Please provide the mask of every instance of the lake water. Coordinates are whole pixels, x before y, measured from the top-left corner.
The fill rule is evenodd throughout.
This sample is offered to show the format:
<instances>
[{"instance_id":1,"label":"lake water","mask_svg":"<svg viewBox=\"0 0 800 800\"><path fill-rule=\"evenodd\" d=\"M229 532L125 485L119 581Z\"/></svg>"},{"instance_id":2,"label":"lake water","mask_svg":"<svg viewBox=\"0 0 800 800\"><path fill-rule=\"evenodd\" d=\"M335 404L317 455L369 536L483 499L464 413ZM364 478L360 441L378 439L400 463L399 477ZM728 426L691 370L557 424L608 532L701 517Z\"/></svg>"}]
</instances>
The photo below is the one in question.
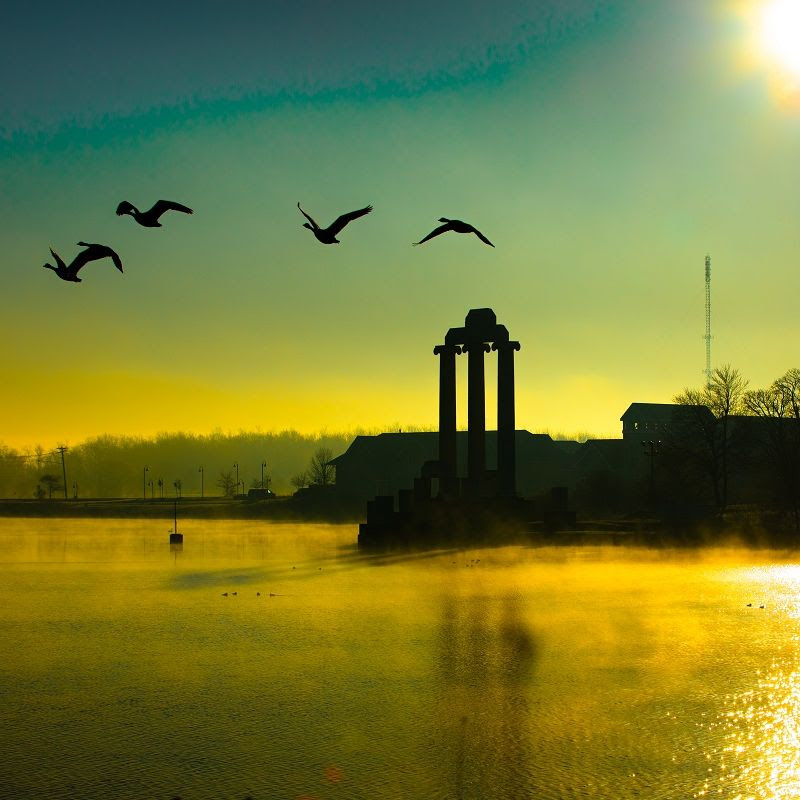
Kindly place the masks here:
<instances>
[{"instance_id":1,"label":"lake water","mask_svg":"<svg viewBox=\"0 0 800 800\"><path fill-rule=\"evenodd\" d=\"M729 550L685 552L614 548L506 548L368 557L355 550L356 527L184 520L184 551L170 552L165 521L0 520L0 731L0 798L203 798L315 800L356 798L509 800L515 798L798 798L800 793L800 570L786 554Z\"/></svg>"}]
</instances>

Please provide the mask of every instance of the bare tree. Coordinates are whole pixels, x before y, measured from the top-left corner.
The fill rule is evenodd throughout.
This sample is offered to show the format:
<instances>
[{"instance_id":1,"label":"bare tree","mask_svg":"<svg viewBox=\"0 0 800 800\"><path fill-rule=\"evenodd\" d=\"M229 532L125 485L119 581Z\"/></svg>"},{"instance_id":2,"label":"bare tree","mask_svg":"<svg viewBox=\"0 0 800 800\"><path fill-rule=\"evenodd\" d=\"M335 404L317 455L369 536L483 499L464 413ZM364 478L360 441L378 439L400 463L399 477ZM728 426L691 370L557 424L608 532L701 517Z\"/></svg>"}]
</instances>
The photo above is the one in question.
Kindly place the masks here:
<instances>
[{"instance_id":1,"label":"bare tree","mask_svg":"<svg viewBox=\"0 0 800 800\"><path fill-rule=\"evenodd\" d=\"M290 481L292 486L297 490L305 487L309 485L309 480L308 476L306 472L301 472L291 477Z\"/></svg>"},{"instance_id":2,"label":"bare tree","mask_svg":"<svg viewBox=\"0 0 800 800\"><path fill-rule=\"evenodd\" d=\"M769 388L745 392L744 405L748 412L765 420L767 436L765 462L778 484L782 500L791 510L796 531L800 531L800 369L791 369L772 384Z\"/></svg>"},{"instance_id":3,"label":"bare tree","mask_svg":"<svg viewBox=\"0 0 800 800\"><path fill-rule=\"evenodd\" d=\"M787 411L786 416L792 416L795 420L800 420L800 369L794 368L789 370L782 376L775 381L771 389L781 395L781 400Z\"/></svg>"},{"instance_id":4,"label":"bare tree","mask_svg":"<svg viewBox=\"0 0 800 800\"><path fill-rule=\"evenodd\" d=\"M61 482L57 476L50 474L45 474L40 477L40 483L46 487L48 495L48 499L51 499L53 491L61 488Z\"/></svg>"},{"instance_id":5,"label":"bare tree","mask_svg":"<svg viewBox=\"0 0 800 800\"><path fill-rule=\"evenodd\" d=\"M308 480L311 485L325 486L334 483L335 469L330 463L333 457L332 451L328 448L322 447L315 451L310 461L308 471Z\"/></svg>"},{"instance_id":6,"label":"bare tree","mask_svg":"<svg viewBox=\"0 0 800 800\"><path fill-rule=\"evenodd\" d=\"M223 496L228 497L234 497L236 493L237 488L235 479L230 471L226 472L223 471L215 484L223 490Z\"/></svg>"},{"instance_id":7,"label":"bare tree","mask_svg":"<svg viewBox=\"0 0 800 800\"><path fill-rule=\"evenodd\" d=\"M694 432L703 446L697 454L710 478L717 508L722 511L727 507L731 456L731 417L745 410L744 399L748 383L735 368L727 364L715 369L705 387L699 390L686 389L674 398L674 403L696 408ZM710 409L714 419L709 418L704 408Z\"/></svg>"}]
</instances>

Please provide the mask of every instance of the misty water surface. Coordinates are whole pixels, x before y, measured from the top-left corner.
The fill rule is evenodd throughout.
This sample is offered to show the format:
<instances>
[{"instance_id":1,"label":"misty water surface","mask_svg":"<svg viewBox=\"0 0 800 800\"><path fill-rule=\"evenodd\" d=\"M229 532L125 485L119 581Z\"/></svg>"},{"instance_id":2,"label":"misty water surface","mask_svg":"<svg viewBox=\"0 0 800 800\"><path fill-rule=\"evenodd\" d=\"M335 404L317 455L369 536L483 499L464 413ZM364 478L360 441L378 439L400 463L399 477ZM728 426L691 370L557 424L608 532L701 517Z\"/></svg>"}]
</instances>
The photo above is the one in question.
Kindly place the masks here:
<instances>
[{"instance_id":1,"label":"misty water surface","mask_svg":"<svg viewBox=\"0 0 800 800\"><path fill-rule=\"evenodd\" d=\"M186 520L184 552L170 553L164 521L1 520L0 615L0 796L19 798L420 798L782 798L800 797L800 649L798 645L800 570L785 554L739 551L671 552L628 549L544 549L517 547L387 557L358 555L355 526L292 525Z\"/></svg>"}]
</instances>

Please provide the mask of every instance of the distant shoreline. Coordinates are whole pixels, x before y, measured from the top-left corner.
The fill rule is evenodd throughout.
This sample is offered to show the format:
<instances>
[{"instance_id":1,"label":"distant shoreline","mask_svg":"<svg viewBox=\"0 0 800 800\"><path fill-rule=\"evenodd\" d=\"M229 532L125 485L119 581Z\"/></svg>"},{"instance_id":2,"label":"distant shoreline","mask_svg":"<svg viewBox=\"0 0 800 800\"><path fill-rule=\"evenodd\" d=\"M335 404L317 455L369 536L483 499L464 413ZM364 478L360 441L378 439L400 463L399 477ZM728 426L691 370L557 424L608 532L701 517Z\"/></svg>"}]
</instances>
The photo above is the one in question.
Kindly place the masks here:
<instances>
[{"instance_id":1,"label":"distant shoreline","mask_svg":"<svg viewBox=\"0 0 800 800\"><path fill-rule=\"evenodd\" d=\"M179 518L220 519L254 519L296 521L358 522L363 520L363 509L360 505L356 508L339 504L312 504L301 502L292 497L250 501L245 499L212 497L208 498L177 498L177 509ZM174 512L175 498L151 499L116 498L112 499L54 499L45 500L29 499L0 499L0 517L75 518L155 518L172 519Z\"/></svg>"},{"instance_id":2,"label":"distant shoreline","mask_svg":"<svg viewBox=\"0 0 800 800\"><path fill-rule=\"evenodd\" d=\"M454 547L489 546L505 543L520 542L535 546L629 545L656 548L670 547L687 548L724 545L763 548L776 548L793 552L800 549L800 535L762 520L757 521L735 513L723 520L687 521L682 525L668 524L652 517L600 519L595 516L578 520L574 529L547 531L538 523L531 523L528 530L496 538L490 535L476 539L455 536L441 540L433 537L439 545ZM361 503L342 503L333 497L313 498L294 496L260 500L249 500L242 498L181 498L177 500L178 519L236 519L304 523L355 524L365 521L365 506ZM172 520L176 498L152 499L106 498L102 499L0 499L0 518L159 519ZM384 546L388 549L408 547L412 549L432 543L423 536L420 541L404 544L387 540Z\"/></svg>"}]
</instances>

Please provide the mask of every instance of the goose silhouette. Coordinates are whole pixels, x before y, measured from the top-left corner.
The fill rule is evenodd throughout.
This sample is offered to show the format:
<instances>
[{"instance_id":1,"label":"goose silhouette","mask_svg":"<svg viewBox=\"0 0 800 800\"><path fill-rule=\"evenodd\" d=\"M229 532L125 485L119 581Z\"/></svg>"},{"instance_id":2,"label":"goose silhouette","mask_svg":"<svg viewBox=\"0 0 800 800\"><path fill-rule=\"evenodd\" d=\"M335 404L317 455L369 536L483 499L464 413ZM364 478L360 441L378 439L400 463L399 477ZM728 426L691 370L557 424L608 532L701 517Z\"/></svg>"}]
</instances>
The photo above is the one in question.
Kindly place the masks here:
<instances>
[{"instance_id":1,"label":"goose silhouette","mask_svg":"<svg viewBox=\"0 0 800 800\"><path fill-rule=\"evenodd\" d=\"M111 248L105 245L93 243L87 243L82 241L77 243L85 249L76 256L68 266L51 247L50 251L57 265L46 264L42 267L51 269L60 279L71 282L82 282L77 273L89 262L106 258L111 258L118 271L123 272L123 264L118 254Z\"/></svg>"},{"instance_id":2,"label":"goose silhouette","mask_svg":"<svg viewBox=\"0 0 800 800\"><path fill-rule=\"evenodd\" d=\"M303 215L308 221L302 226L311 230L318 241L324 244L329 244L340 243L336 237L348 223L356 219L369 213L373 210L373 206L369 205L361 209L340 215L333 223L326 228L321 228L310 215L303 210L298 201L297 206Z\"/></svg>"},{"instance_id":3,"label":"goose silhouette","mask_svg":"<svg viewBox=\"0 0 800 800\"><path fill-rule=\"evenodd\" d=\"M411 243L414 245L420 245L439 235L449 231L460 233L474 233L481 241L490 246L495 247L481 232L471 225L460 220L444 218L439 218L439 221L445 223L432 231L426 236L418 242Z\"/></svg>"},{"instance_id":4,"label":"goose silhouette","mask_svg":"<svg viewBox=\"0 0 800 800\"><path fill-rule=\"evenodd\" d=\"M128 215L132 216L136 222L145 227L162 227L159 218L167 211L172 210L192 214L193 210L184 205L173 201L165 200L158 200L148 211L141 211L128 201L124 201L120 202L116 210L117 216Z\"/></svg>"}]
</instances>

